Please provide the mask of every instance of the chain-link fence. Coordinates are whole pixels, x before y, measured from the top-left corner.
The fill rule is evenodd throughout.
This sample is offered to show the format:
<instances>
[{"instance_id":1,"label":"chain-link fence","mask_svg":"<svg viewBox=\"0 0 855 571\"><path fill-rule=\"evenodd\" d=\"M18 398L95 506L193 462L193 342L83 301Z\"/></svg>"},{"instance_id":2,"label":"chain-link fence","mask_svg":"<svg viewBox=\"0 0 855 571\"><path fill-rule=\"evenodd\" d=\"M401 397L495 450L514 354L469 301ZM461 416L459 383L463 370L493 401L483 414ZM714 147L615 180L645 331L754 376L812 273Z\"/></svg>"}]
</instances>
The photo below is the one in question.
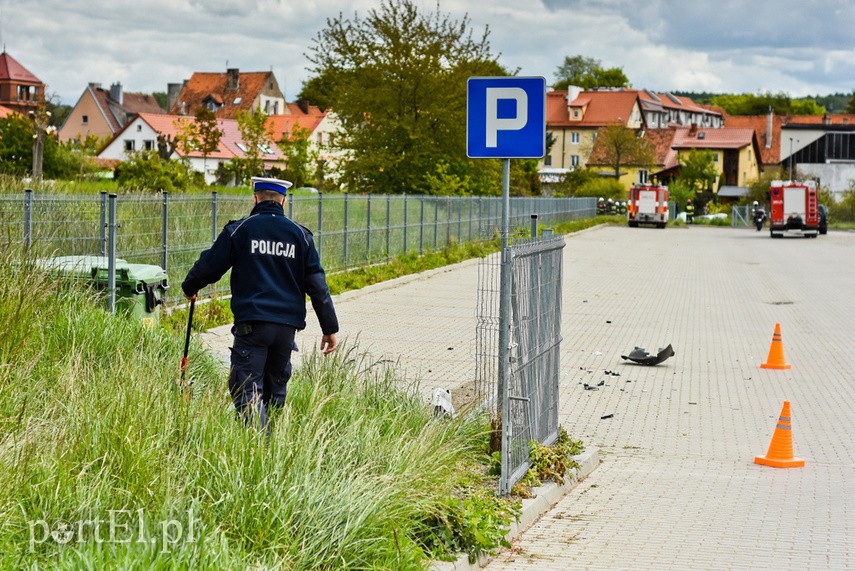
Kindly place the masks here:
<instances>
[{"instance_id":1,"label":"chain-link fence","mask_svg":"<svg viewBox=\"0 0 855 571\"><path fill-rule=\"evenodd\" d=\"M289 217L311 229L324 266L328 273L388 261L403 254L435 251L453 244L494 238L499 234L501 226L501 197L451 197L392 195L319 194L289 195L286 211ZM207 249L227 222L247 215L253 206L249 196L221 195L215 192L209 195L189 194L120 194L116 196L116 256L131 263L158 265L167 271L170 284L180 283L202 249ZM58 196L27 191L21 194L0 196L0 244L25 244L36 257L76 255L107 255L108 231L108 194ZM594 216L595 198L512 198L510 202L511 227L526 227L533 213L545 224ZM181 293L174 287L168 291L168 298L178 299ZM214 286L202 294L209 294L218 286Z\"/></svg>"},{"instance_id":2,"label":"chain-link fence","mask_svg":"<svg viewBox=\"0 0 855 571\"><path fill-rule=\"evenodd\" d=\"M500 493L509 493L514 484L521 479L529 468L529 443L533 440L548 445L557 438L558 422L558 391L561 332L562 252L564 245L563 237L544 237L516 242L510 246L511 268L511 291L508 347L500 347L500 283L501 261L499 255L486 258L479 264L476 339L476 394L493 418L501 418L502 442L502 473L500 479ZM502 387L500 370L502 359L509 363L507 387Z\"/></svg>"}]
</instances>

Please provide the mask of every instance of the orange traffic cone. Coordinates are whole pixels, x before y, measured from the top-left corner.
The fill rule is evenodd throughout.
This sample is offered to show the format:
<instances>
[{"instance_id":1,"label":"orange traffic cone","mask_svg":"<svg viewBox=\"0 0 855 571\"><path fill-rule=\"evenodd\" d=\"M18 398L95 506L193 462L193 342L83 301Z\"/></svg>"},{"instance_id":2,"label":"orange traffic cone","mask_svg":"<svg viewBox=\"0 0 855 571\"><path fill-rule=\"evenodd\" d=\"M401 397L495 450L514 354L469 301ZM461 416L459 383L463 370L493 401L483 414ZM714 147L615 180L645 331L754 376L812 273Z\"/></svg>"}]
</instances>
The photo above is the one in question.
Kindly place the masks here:
<instances>
[{"instance_id":1,"label":"orange traffic cone","mask_svg":"<svg viewBox=\"0 0 855 571\"><path fill-rule=\"evenodd\" d=\"M782 410L766 456L756 456L754 462L757 464L780 468L802 467L806 464L802 458L793 458L792 426L791 428L790 401L784 401Z\"/></svg>"},{"instance_id":2,"label":"orange traffic cone","mask_svg":"<svg viewBox=\"0 0 855 571\"><path fill-rule=\"evenodd\" d=\"M776 323L775 329L766 363L761 364L761 368L784 370L792 368L790 364L785 362L784 352L780 327L780 323Z\"/></svg>"}]
</instances>

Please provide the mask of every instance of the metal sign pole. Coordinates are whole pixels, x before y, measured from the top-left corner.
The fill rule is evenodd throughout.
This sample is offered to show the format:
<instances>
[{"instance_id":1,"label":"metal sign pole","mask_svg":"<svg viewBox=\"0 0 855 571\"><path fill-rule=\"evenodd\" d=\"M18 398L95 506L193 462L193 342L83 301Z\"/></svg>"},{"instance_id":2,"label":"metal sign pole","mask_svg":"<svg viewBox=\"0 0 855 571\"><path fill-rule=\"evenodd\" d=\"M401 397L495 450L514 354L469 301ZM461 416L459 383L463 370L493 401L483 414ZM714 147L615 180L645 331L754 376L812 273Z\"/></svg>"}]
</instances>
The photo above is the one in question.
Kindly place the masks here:
<instances>
[{"instance_id":1,"label":"metal sign pole","mask_svg":"<svg viewBox=\"0 0 855 571\"><path fill-rule=\"evenodd\" d=\"M509 475L510 436L511 430L509 398L508 398L510 359L509 351L510 335L511 256L509 246L509 211L510 159L503 159L502 210L501 251L499 318L498 406L501 411L500 427L502 432L500 494L506 494L510 492L508 479Z\"/></svg>"}]
</instances>

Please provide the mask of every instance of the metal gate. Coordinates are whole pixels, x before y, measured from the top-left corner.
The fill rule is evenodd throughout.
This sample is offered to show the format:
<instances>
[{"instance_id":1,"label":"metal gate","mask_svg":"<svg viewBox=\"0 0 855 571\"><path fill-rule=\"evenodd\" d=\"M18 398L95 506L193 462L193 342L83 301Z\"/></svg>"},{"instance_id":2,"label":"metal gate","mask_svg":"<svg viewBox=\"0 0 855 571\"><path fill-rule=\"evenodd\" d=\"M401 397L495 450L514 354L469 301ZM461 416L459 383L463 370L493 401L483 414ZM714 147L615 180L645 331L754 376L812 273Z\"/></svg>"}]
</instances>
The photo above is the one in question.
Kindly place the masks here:
<instances>
[{"instance_id":1,"label":"metal gate","mask_svg":"<svg viewBox=\"0 0 855 571\"><path fill-rule=\"evenodd\" d=\"M493 417L502 417L502 470L498 492L506 495L530 467L529 446L532 440L548 445L557 438L558 422L558 390L561 334L562 252L565 244L562 236L515 242L510 248L512 265L509 344L505 348L498 346L499 312L498 293L499 265L496 257L485 259L479 269L479 310L476 340L478 363L476 369L476 390ZM497 381L499 365L503 358L509 363L508 381L504 391Z\"/></svg>"}]
</instances>

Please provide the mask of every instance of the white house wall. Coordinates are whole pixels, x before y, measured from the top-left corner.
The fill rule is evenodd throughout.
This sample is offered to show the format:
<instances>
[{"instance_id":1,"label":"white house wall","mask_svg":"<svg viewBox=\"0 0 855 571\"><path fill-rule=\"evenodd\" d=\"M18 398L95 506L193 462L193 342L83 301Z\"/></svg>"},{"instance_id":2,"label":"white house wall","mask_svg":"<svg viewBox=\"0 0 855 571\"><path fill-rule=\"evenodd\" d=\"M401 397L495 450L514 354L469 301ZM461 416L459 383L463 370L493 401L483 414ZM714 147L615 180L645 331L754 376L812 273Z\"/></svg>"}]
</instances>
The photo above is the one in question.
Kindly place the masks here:
<instances>
[{"instance_id":1,"label":"white house wall","mask_svg":"<svg viewBox=\"0 0 855 571\"><path fill-rule=\"evenodd\" d=\"M134 145L134 151L140 151L145 149L146 142L149 141L153 146L154 150L157 150L157 133L146 123L139 119L135 119L132 123L99 154L99 158L125 160L128 156L126 149L126 141L133 141Z\"/></svg>"},{"instance_id":2,"label":"white house wall","mask_svg":"<svg viewBox=\"0 0 855 571\"><path fill-rule=\"evenodd\" d=\"M855 184L855 164L835 163L798 163L796 167L799 175L807 175L813 177L817 177L822 188L827 189L832 191L836 200L841 200L844 192L850 189L851 185Z\"/></svg>"}]
</instances>

